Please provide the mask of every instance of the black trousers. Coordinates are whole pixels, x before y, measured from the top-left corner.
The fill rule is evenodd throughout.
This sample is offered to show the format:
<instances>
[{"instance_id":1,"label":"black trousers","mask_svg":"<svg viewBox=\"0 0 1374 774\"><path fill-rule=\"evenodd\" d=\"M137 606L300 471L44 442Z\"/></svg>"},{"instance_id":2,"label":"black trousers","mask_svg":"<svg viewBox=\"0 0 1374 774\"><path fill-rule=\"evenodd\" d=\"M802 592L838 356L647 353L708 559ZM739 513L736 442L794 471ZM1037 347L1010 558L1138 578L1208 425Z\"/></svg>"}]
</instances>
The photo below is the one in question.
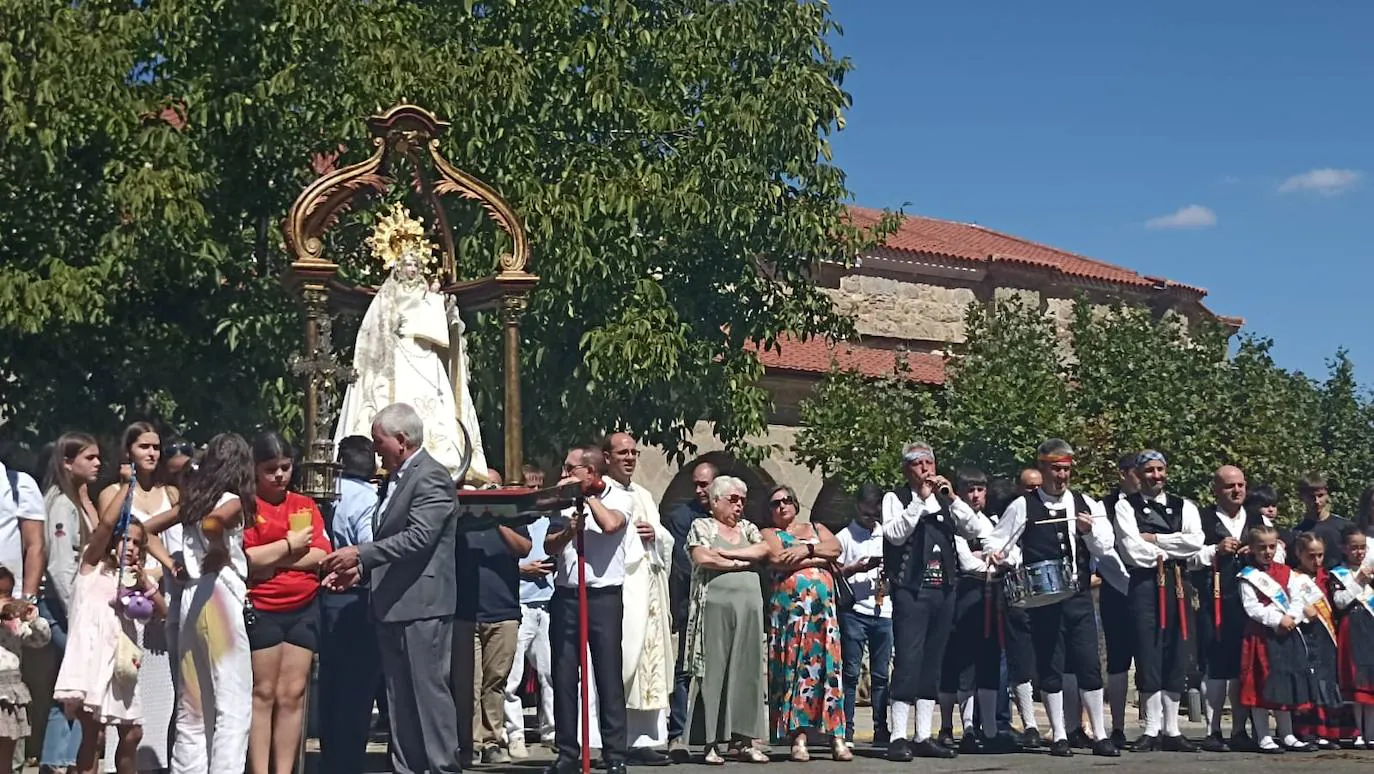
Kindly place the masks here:
<instances>
[{"instance_id":1,"label":"black trousers","mask_svg":"<svg viewBox=\"0 0 1374 774\"><path fill-rule=\"evenodd\" d=\"M1109 583L1104 581L1098 588L1102 632L1106 650L1107 674L1123 674L1128 672L1135 655L1135 641L1137 636L1133 614L1131 610L1129 593L1122 593Z\"/></svg>"},{"instance_id":2,"label":"black trousers","mask_svg":"<svg viewBox=\"0 0 1374 774\"><path fill-rule=\"evenodd\" d=\"M588 589L588 642L598 698L597 706L602 742L602 758L608 763L625 762L627 751L626 705L622 669L623 589L619 586ZM578 594L577 588L556 587L550 606L551 679L553 688L556 744L559 761L569 764L581 760L579 717L581 711Z\"/></svg>"},{"instance_id":3,"label":"black trousers","mask_svg":"<svg viewBox=\"0 0 1374 774\"><path fill-rule=\"evenodd\" d=\"M961 576L956 580L953 632L945 647L940 688L945 693L983 689L995 690L999 687L1002 649L998 634L1002 589L1000 582L987 583L982 577ZM988 623L986 608L989 602L993 605L990 632L984 633Z\"/></svg>"},{"instance_id":4,"label":"black trousers","mask_svg":"<svg viewBox=\"0 0 1374 774\"><path fill-rule=\"evenodd\" d=\"M1007 682L1011 687L1035 679L1035 658L1030 618L1026 609L1005 606L1003 612L1005 623L1005 648L1007 667Z\"/></svg>"},{"instance_id":5,"label":"black trousers","mask_svg":"<svg viewBox=\"0 0 1374 774\"><path fill-rule=\"evenodd\" d=\"M1133 569L1131 573L1129 594L1136 639L1135 665L1137 689L1143 693L1153 693L1161 690L1173 693L1182 693L1186 688L1188 655L1185 649L1191 645L1184 640L1179 616L1180 608L1174 570L1166 565L1163 610L1159 607L1159 591L1156 569ZM1183 606L1191 619L1192 613L1185 598Z\"/></svg>"},{"instance_id":6,"label":"black trousers","mask_svg":"<svg viewBox=\"0 0 1374 774\"><path fill-rule=\"evenodd\" d=\"M321 592L322 635L320 639L317 713L321 748L320 770L340 774L361 774L366 768L366 754L374 700L381 682L381 665L374 625L369 613L368 593L365 588L338 593Z\"/></svg>"},{"instance_id":7,"label":"black trousers","mask_svg":"<svg viewBox=\"0 0 1374 774\"><path fill-rule=\"evenodd\" d=\"M956 594L952 583L940 588L923 588L914 591L903 586L893 590L893 614L894 660L889 693L891 700L912 703L919 699L937 700L946 646L953 626Z\"/></svg>"},{"instance_id":8,"label":"black trousers","mask_svg":"<svg viewBox=\"0 0 1374 774\"><path fill-rule=\"evenodd\" d=\"M1057 693L1063 691L1063 674L1068 671L1076 676L1080 691L1093 691L1103 688L1098 641L1098 627L1091 589L1081 591L1062 602L1028 610L1036 660L1036 679L1041 690L1047 693Z\"/></svg>"},{"instance_id":9,"label":"black trousers","mask_svg":"<svg viewBox=\"0 0 1374 774\"><path fill-rule=\"evenodd\" d=\"M1217 628L1215 620L1215 599L1212 595L1210 586L1199 585L1200 603L1195 620L1197 654L1199 671L1206 677L1212 679L1238 679L1240 675L1240 652L1246 624L1249 619L1244 610L1239 594L1221 597L1221 626Z\"/></svg>"}]
</instances>

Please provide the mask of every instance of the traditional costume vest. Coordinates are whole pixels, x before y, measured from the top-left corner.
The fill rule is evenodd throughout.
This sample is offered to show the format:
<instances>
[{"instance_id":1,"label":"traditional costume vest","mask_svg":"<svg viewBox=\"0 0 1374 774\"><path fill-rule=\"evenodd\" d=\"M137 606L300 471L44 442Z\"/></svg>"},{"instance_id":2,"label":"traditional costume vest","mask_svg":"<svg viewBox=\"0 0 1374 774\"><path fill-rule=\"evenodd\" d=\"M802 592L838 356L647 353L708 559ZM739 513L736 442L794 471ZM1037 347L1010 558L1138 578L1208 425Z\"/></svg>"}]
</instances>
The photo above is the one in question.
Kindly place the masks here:
<instances>
[{"instance_id":1,"label":"traditional costume vest","mask_svg":"<svg viewBox=\"0 0 1374 774\"><path fill-rule=\"evenodd\" d=\"M1070 513L1051 512L1036 492L1024 496L1026 519L1021 544L1024 565L1064 558L1075 558L1080 590L1091 589L1092 568L1089 549L1079 533L1074 520L1052 524L1037 523L1050 519L1073 518L1079 513L1088 512L1089 508L1083 496L1076 492L1071 492L1074 511ZM1070 540L1077 540L1077 545L1070 549Z\"/></svg>"},{"instance_id":2,"label":"traditional costume vest","mask_svg":"<svg viewBox=\"0 0 1374 774\"><path fill-rule=\"evenodd\" d=\"M1249 509L1244 510L1245 518L1240 535L1232 536L1218 515L1218 508L1213 505L1200 512L1201 523L1204 536L1204 545L1216 545L1226 538L1234 537L1244 544L1251 529L1265 525L1264 517L1257 512ZM1239 599L1239 574L1246 564L1243 555L1237 553L1226 555L1217 552L1214 569L1218 572L1221 595L1224 599ZM1193 575L1194 587L1200 589L1211 589L1211 570L1200 570Z\"/></svg>"},{"instance_id":3,"label":"traditional costume vest","mask_svg":"<svg viewBox=\"0 0 1374 774\"><path fill-rule=\"evenodd\" d=\"M1136 519L1138 532L1142 534L1171 534L1181 532L1182 526L1183 498L1175 495L1166 495L1166 501L1162 504L1152 500L1146 500L1142 494L1136 493L1126 497L1127 501L1133 508ZM1132 572L1143 571L1154 572L1156 568L1135 568ZM1177 560L1166 560L1165 565L1177 564Z\"/></svg>"},{"instance_id":4,"label":"traditional costume vest","mask_svg":"<svg viewBox=\"0 0 1374 774\"><path fill-rule=\"evenodd\" d=\"M901 545L884 542L884 567L890 585L915 591L922 588L950 588L954 578L957 559L954 542L955 531L947 502L941 502L941 508L937 512L924 514L907 540ZM910 505L915 495L908 486L894 491L904 508Z\"/></svg>"}]
</instances>

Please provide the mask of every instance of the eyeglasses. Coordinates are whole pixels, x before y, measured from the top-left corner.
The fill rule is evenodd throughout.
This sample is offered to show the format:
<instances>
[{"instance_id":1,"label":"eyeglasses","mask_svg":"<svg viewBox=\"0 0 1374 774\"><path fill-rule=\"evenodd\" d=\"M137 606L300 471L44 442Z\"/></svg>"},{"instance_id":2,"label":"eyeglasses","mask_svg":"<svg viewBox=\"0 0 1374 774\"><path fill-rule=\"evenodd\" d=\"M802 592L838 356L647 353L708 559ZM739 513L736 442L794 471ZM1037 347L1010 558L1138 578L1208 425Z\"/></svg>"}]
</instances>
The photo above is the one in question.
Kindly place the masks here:
<instances>
[{"instance_id":1,"label":"eyeglasses","mask_svg":"<svg viewBox=\"0 0 1374 774\"><path fill-rule=\"evenodd\" d=\"M732 504L743 504L745 501L745 497L736 494L732 494L725 497L728 502Z\"/></svg>"},{"instance_id":2,"label":"eyeglasses","mask_svg":"<svg viewBox=\"0 0 1374 774\"><path fill-rule=\"evenodd\" d=\"M787 497L774 500L770 500L769 505L770 509L775 510L779 510L785 505L791 505L795 507L797 503L795 499L791 497Z\"/></svg>"},{"instance_id":3,"label":"eyeglasses","mask_svg":"<svg viewBox=\"0 0 1374 774\"><path fill-rule=\"evenodd\" d=\"M565 463L562 466L562 472L566 474L570 474L580 469L590 469L590 466L585 464L579 464L570 466Z\"/></svg>"},{"instance_id":4,"label":"eyeglasses","mask_svg":"<svg viewBox=\"0 0 1374 774\"><path fill-rule=\"evenodd\" d=\"M615 456L639 458L641 455L641 450L637 449L623 449L621 450L616 450L611 453Z\"/></svg>"}]
</instances>

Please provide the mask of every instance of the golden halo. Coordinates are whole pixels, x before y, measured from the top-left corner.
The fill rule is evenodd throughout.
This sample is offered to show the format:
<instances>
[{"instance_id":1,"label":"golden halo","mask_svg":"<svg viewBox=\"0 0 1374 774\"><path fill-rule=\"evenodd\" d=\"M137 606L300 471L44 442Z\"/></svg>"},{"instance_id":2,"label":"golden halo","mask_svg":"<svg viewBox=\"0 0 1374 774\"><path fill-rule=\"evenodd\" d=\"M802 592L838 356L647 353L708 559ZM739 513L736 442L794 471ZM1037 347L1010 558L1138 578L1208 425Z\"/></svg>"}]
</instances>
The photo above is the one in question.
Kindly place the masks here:
<instances>
[{"instance_id":1,"label":"golden halo","mask_svg":"<svg viewBox=\"0 0 1374 774\"><path fill-rule=\"evenodd\" d=\"M426 237L422 219L414 218L402 204L396 202L389 212L377 221L372 234L364 243L370 248L373 256L389 271L408 253L414 254L423 270L436 265L435 246Z\"/></svg>"}]
</instances>

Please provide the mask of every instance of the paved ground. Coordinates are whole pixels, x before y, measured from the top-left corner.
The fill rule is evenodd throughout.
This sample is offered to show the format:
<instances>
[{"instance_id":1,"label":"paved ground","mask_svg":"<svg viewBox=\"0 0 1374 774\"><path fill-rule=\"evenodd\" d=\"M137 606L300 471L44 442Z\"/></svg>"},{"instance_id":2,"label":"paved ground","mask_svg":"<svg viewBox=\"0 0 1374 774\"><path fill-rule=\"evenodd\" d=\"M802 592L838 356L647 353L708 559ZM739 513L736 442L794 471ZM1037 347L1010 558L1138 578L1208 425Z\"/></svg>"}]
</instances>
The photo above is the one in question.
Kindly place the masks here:
<instances>
[{"instance_id":1,"label":"paved ground","mask_svg":"<svg viewBox=\"0 0 1374 774\"><path fill-rule=\"evenodd\" d=\"M919 759L907 764L889 762L865 743L871 735L861 733L853 763L836 763L820 753L829 749L821 744L812 744L813 761L804 765L788 761L785 747L773 748L772 764L794 770L803 766L808 774L840 774L867 771L895 774L902 772L966 772L972 774L999 772L1045 772L1049 774L1062 774L1085 767L1101 768L1114 774L1160 774L1161 767L1176 768L1186 772L1235 774L1239 768L1247 774L1282 772L1289 774L1300 768L1320 767L1324 772L1368 774L1374 766L1374 752L1347 751L1296 755L1225 754L1125 753L1116 759L1098 758L1080 750L1072 760L1054 759L1044 751L1004 755L962 756L952 760ZM475 770L495 774L537 774L552 761L552 753L540 745L530 745L530 758L507 765L478 765ZM384 745L370 744L369 774L389 771ZM680 774L701 774L719 769L700 764L699 750L694 763L663 769ZM1185 722L1182 727L1185 734L1196 741L1204 732L1199 724ZM871 727L868 709L861 708L855 724L862 729ZM310 742L309 771L317 772L314 740ZM735 770L749 768L748 764L730 762L724 768ZM1128 736L1140 732L1136 727L1128 729ZM1047 732L1042 714L1040 727ZM633 769L645 774L653 769Z\"/></svg>"}]
</instances>

